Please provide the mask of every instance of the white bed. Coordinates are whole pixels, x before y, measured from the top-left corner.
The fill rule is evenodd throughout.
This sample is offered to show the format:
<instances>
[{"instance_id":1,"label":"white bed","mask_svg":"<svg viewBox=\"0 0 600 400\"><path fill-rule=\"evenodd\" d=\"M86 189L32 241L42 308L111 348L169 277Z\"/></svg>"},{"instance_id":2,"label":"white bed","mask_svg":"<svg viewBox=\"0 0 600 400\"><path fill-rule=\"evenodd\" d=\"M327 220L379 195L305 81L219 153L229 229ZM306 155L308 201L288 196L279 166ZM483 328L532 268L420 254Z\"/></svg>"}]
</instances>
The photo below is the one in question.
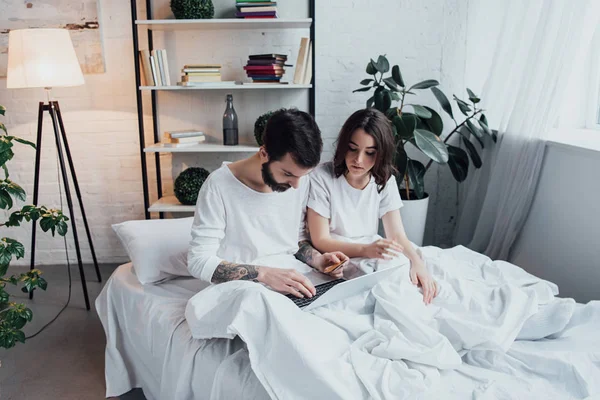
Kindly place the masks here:
<instances>
[{"instance_id":1,"label":"white bed","mask_svg":"<svg viewBox=\"0 0 600 400\"><path fill-rule=\"evenodd\" d=\"M578 305L571 301L559 302L551 308L541 308L521 332L521 340L511 341L507 351L483 347L460 353L463 363L457 367L436 369L408 362L404 372L392 369L403 361L390 362L387 357L375 358L363 349L358 354L364 361L349 363L347 358L330 357L336 342L310 339L320 332L316 324L321 324L324 332L342 327L351 335L352 327L336 316L336 309L350 310L354 301L358 310L363 308L364 296L326 307L312 315L290 308L272 293L247 282L213 286L210 290L202 290L207 285L193 278L180 278L157 285L140 285L130 263L114 271L95 303L107 336L106 363L107 396L116 396L141 387L149 400L168 399L269 399L266 386L274 399L354 399L369 398L396 399L403 391L411 399L512 399L533 398L556 399L597 399L600 390L600 302ZM534 280L506 264L486 263L468 270L463 257L452 265L465 250L440 252L440 261L449 270L460 267L463 284L477 280L494 281L515 273L511 279L520 280L534 298L538 297ZM562 305L570 310L560 332L556 331L554 319L561 314ZM186 306L202 319L185 317ZM372 361L387 363L383 374ZM365 388L371 380L377 384L366 393ZM325 396L323 379L332 391ZM541 340L523 340L528 334L531 338L549 337ZM197 337L223 337L219 339L193 339ZM264 315L265 305L274 308ZM360 381L353 378L355 373L362 374ZM340 396L344 389L351 396ZM409 325L415 325L417 321L411 318ZM253 290L237 290L246 286ZM476 304L474 297L467 304ZM235 335L243 336L246 344ZM416 297L412 309L419 303ZM404 295L402 303L410 299ZM512 308L511 315L519 314Z\"/></svg>"},{"instance_id":2,"label":"white bed","mask_svg":"<svg viewBox=\"0 0 600 400\"><path fill-rule=\"evenodd\" d=\"M130 262L118 267L109 279L95 303L107 337L106 360L106 397L118 396L135 388L142 388L148 400L169 399L200 399L239 398L238 393L253 394L248 398L268 400L268 396L250 369L246 350L243 341L223 339L197 340L192 338L184 313L187 301L207 285L193 278L180 278L157 285L140 285Z\"/></svg>"}]
</instances>

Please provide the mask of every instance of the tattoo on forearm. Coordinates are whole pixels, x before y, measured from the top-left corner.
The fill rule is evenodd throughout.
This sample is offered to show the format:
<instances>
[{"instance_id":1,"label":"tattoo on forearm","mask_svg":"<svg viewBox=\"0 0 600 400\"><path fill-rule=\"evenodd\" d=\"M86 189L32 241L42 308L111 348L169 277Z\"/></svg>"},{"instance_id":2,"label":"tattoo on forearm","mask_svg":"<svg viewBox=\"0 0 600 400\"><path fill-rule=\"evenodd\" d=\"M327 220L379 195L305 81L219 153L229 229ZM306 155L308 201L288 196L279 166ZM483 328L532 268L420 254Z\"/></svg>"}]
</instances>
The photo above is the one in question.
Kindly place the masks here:
<instances>
[{"instance_id":1,"label":"tattoo on forearm","mask_svg":"<svg viewBox=\"0 0 600 400\"><path fill-rule=\"evenodd\" d=\"M258 273L256 266L247 264L239 264L223 261L217 267L212 277L211 282L214 283L221 283L234 280L249 280L257 282Z\"/></svg>"},{"instance_id":2,"label":"tattoo on forearm","mask_svg":"<svg viewBox=\"0 0 600 400\"><path fill-rule=\"evenodd\" d=\"M299 249L295 256L299 261L303 262L308 265L313 266L313 259L322 254L316 250L312 245L310 241L307 240L299 242Z\"/></svg>"}]
</instances>

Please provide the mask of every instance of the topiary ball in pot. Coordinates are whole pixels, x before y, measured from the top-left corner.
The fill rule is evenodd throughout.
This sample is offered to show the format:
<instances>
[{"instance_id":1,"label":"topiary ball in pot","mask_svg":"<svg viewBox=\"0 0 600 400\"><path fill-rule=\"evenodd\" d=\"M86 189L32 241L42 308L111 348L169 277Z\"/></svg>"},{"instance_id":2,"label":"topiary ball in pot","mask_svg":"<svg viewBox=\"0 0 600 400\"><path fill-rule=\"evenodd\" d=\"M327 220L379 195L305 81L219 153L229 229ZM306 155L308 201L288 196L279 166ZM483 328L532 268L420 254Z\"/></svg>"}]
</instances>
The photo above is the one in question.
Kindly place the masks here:
<instances>
[{"instance_id":1,"label":"topiary ball in pot","mask_svg":"<svg viewBox=\"0 0 600 400\"><path fill-rule=\"evenodd\" d=\"M255 139L258 145L261 146L264 144L263 139L263 133L265 129L268 119L272 116L274 112L273 111L269 111L258 117L256 121L255 122L254 129L254 133Z\"/></svg>"},{"instance_id":2,"label":"topiary ball in pot","mask_svg":"<svg viewBox=\"0 0 600 400\"><path fill-rule=\"evenodd\" d=\"M177 19L212 19L214 15L214 8L212 0L171 0L170 5L172 11L176 18Z\"/></svg>"},{"instance_id":3,"label":"topiary ball in pot","mask_svg":"<svg viewBox=\"0 0 600 400\"><path fill-rule=\"evenodd\" d=\"M196 203L199 191L210 173L206 169L198 167L191 167L181 172L174 182L174 194L181 204L188 205L195 205Z\"/></svg>"}]
</instances>

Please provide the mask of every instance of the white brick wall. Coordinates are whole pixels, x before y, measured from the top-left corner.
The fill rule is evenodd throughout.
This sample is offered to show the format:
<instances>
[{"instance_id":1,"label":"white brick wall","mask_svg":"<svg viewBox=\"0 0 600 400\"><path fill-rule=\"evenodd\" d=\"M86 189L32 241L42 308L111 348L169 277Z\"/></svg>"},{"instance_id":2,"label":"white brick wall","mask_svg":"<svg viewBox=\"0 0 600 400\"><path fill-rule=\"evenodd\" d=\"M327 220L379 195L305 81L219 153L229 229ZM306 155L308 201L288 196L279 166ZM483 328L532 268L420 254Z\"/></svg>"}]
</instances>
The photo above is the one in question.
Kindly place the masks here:
<instances>
[{"instance_id":1,"label":"white brick wall","mask_svg":"<svg viewBox=\"0 0 600 400\"><path fill-rule=\"evenodd\" d=\"M367 95L350 93L365 76L364 69L369 58L385 53L392 64L399 64L407 83L431 78L440 80L448 97L463 90L467 3L463 0L326 0L317 0L317 120L323 132L326 145L324 159L331 157L332 144L345 118L364 105ZM114 223L144 217L138 138L129 0L99 0L106 72L100 75L85 75L86 86L54 90L53 95L60 103L99 262L121 262L127 259L110 226ZM456 185L445 167L428 173L427 189L432 195L426 238L427 243L448 243L456 210ZM0 83L0 103L8 108L4 121L10 133L35 142L38 102L46 100L43 90L6 90L4 79ZM39 203L54 207L60 204L57 180L56 158L51 126L46 122L44 129L42 168ZM223 106L221 93L209 97L209 102L193 96L183 96L180 107L161 105L161 114L170 121L193 121L198 112L221 114ZM34 151L21 145L9 167L13 179L24 187L31 203L34 169ZM65 259L62 239L39 233L36 255L39 264L63 263ZM289 93L285 98L267 93L261 95L239 95L238 114L244 113L240 106L249 102L260 104L268 109L281 104L285 106L304 103L307 96ZM175 158L171 169L171 155L161 155L165 191L173 190L171 178L185 167L199 162L196 154ZM183 43L186 39L177 37L176 45L181 49L198 47L212 55L223 49L214 38L190 36L190 43ZM285 37L275 38L267 33L263 40L295 58L299 34L287 32ZM307 12L305 0L294 0L280 5L280 16L291 17ZM29 251L31 227L3 229L2 235L20 239ZM79 235L85 262L91 260L77 203L75 204ZM244 38L227 37L242 52L254 51ZM157 17L169 15L168 0L156 4ZM148 157L150 188L154 190L153 157ZM419 100L438 108L433 96L427 92ZM213 166L230 156L220 155L209 158L208 163ZM70 233L67 241L71 262L76 258ZM28 250L25 258L17 264L28 265L30 254ZM217 4L217 17L226 12L222 5ZM170 49L175 40L166 36L166 47Z\"/></svg>"}]
</instances>

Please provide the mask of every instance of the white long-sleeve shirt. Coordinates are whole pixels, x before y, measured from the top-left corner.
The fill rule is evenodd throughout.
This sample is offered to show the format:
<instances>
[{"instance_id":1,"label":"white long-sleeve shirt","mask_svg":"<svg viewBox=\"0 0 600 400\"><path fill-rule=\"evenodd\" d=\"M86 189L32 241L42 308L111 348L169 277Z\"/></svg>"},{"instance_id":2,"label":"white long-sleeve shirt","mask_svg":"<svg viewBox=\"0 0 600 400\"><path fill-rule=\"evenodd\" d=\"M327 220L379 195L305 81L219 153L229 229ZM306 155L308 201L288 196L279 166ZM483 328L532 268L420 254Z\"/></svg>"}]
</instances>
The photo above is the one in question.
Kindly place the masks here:
<instances>
[{"instance_id":1,"label":"white long-sleeve shirt","mask_svg":"<svg viewBox=\"0 0 600 400\"><path fill-rule=\"evenodd\" d=\"M188 269L191 275L210 283L217 266L223 261L251 264L254 260L271 256L287 254L292 255L298 251L298 241L304 239L304 219L309 186L309 177L302 177L298 190L291 188L284 192L263 193L255 191L237 179L224 162L221 167L210 174L199 192L191 234L192 238L188 255Z\"/></svg>"}]
</instances>

